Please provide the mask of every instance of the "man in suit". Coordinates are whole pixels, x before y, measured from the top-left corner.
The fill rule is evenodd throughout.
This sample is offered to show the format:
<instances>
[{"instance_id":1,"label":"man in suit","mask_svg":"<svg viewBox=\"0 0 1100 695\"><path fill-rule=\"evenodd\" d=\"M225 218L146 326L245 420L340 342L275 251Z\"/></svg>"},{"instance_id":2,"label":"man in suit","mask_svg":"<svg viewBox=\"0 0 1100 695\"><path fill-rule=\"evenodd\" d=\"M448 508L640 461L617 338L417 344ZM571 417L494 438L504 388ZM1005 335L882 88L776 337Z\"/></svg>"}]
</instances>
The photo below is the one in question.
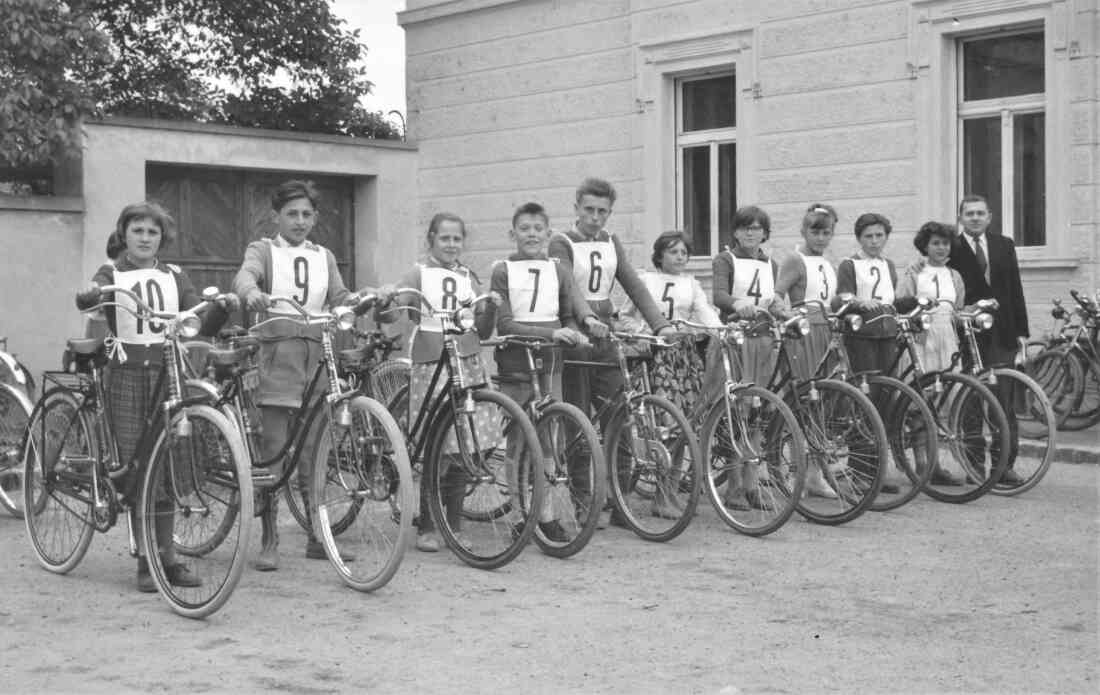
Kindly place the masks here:
<instances>
[{"instance_id":1,"label":"man in suit","mask_svg":"<svg viewBox=\"0 0 1100 695\"><path fill-rule=\"evenodd\" d=\"M1029 332L1026 308L1015 247L1012 240L1001 235L986 233L993 218L987 202L983 196L969 194L960 202L958 219L961 232L955 240L948 265L958 271L965 284L965 303L968 307L981 299L994 298L999 304L992 329L978 334L977 341L983 364L987 367L1013 365L1023 352ZM1009 465L1000 482L1017 485L1024 482L1013 469L1018 445L1018 429L1013 404L1012 384L1001 379L993 388L1008 417L1012 444ZM979 472L984 454L984 438L975 454L980 453ZM998 452L990 451L994 458Z\"/></svg>"}]
</instances>

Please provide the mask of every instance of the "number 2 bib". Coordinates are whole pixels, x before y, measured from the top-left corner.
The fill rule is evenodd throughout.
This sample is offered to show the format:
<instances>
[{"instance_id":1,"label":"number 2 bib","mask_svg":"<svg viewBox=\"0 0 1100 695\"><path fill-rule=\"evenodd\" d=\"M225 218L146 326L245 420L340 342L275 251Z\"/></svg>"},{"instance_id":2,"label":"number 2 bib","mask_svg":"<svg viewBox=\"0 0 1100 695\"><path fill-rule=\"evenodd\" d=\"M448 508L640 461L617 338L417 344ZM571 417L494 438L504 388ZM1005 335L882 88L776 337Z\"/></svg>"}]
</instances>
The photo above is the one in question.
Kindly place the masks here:
<instances>
[{"instance_id":1,"label":"number 2 bib","mask_svg":"<svg viewBox=\"0 0 1100 695\"><path fill-rule=\"evenodd\" d=\"M694 293L692 277L687 275L673 275L662 273L647 273L643 279L649 292L660 308L662 313L667 320L684 319L691 315Z\"/></svg>"},{"instance_id":2,"label":"number 2 bib","mask_svg":"<svg viewBox=\"0 0 1100 695\"><path fill-rule=\"evenodd\" d=\"M576 285L586 301L600 301L609 299L617 268L617 257L613 241L589 241L577 242L567 237L573 250L573 268Z\"/></svg>"},{"instance_id":3,"label":"number 2 bib","mask_svg":"<svg viewBox=\"0 0 1100 695\"><path fill-rule=\"evenodd\" d=\"M887 262L883 259L869 259L855 258L853 262L855 272L856 288L856 296L862 300L873 300L881 302L890 303L894 302L894 289Z\"/></svg>"},{"instance_id":4,"label":"number 2 bib","mask_svg":"<svg viewBox=\"0 0 1100 695\"><path fill-rule=\"evenodd\" d=\"M271 295L294 297L307 311L314 313L323 312L328 291L328 265L326 255L323 249L319 247L306 248L304 245L296 247L282 247L272 244L270 248L272 259ZM269 310L271 313L294 314L295 312L284 304L276 304Z\"/></svg>"},{"instance_id":5,"label":"number 2 bib","mask_svg":"<svg viewBox=\"0 0 1100 695\"><path fill-rule=\"evenodd\" d=\"M820 256L808 256L800 254L804 263L806 281L805 300L819 300L827 302L834 297L836 285L836 271L828 260Z\"/></svg>"},{"instance_id":6,"label":"number 2 bib","mask_svg":"<svg viewBox=\"0 0 1100 695\"><path fill-rule=\"evenodd\" d=\"M774 296L774 279L770 261L740 258L730 253L734 265L733 284L730 293L734 300L752 300L754 305L758 306L771 300Z\"/></svg>"},{"instance_id":7,"label":"number 2 bib","mask_svg":"<svg viewBox=\"0 0 1100 695\"><path fill-rule=\"evenodd\" d=\"M156 268L114 272L114 283L131 290L156 311L177 313L179 309L178 289L174 275L168 271ZM147 321L136 318L126 310L115 311L116 335L119 340L125 343L148 345L158 344L164 341L164 323L160 321ZM118 292L114 298L120 305L136 309L133 299Z\"/></svg>"},{"instance_id":8,"label":"number 2 bib","mask_svg":"<svg viewBox=\"0 0 1100 695\"><path fill-rule=\"evenodd\" d=\"M924 296L937 300L943 299L953 302L957 299L955 288L949 269L945 267L938 267L926 266L917 276L916 293L918 297Z\"/></svg>"},{"instance_id":9,"label":"number 2 bib","mask_svg":"<svg viewBox=\"0 0 1100 695\"><path fill-rule=\"evenodd\" d=\"M558 278L556 264L549 260L533 259L531 260L506 261L509 298L514 319L523 323L555 322L559 320L558 291Z\"/></svg>"},{"instance_id":10,"label":"number 2 bib","mask_svg":"<svg viewBox=\"0 0 1100 695\"><path fill-rule=\"evenodd\" d=\"M473 298L472 284L468 274L438 267L421 266L421 290L432 307L437 310L456 311L462 303ZM421 317L420 330L440 333L443 329L442 321L426 313Z\"/></svg>"}]
</instances>

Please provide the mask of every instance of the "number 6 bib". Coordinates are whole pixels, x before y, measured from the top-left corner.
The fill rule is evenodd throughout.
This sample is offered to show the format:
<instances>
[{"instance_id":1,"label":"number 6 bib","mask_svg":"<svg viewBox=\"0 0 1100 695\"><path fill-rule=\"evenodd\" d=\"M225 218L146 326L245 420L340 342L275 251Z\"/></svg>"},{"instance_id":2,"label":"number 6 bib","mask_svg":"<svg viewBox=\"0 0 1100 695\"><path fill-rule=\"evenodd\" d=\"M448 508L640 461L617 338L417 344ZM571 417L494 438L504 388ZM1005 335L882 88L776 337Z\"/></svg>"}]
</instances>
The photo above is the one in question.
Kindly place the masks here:
<instances>
[{"instance_id":1,"label":"number 6 bib","mask_svg":"<svg viewBox=\"0 0 1100 695\"><path fill-rule=\"evenodd\" d=\"M617 258L614 244L610 241L591 241L579 242L569 239L573 254L573 268L576 285L586 301L599 301L609 299L617 268Z\"/></svg>"},{"instance_id":2,"label":"number 6 bib","mask_svg":"<svg viewBox=\"0 0 1100 695\"><path fill-rule=\"evenodd\" d=\"M303 245L298 247L283 247L271 245L272 262L271 295L292 297L308 311L315 314L323 311L328 290L328 265L325 251L319 247L307 248ZM284 304L277 304L270 308L270 313L293 314L296 313Z\"/></svg>"}]
</instances>

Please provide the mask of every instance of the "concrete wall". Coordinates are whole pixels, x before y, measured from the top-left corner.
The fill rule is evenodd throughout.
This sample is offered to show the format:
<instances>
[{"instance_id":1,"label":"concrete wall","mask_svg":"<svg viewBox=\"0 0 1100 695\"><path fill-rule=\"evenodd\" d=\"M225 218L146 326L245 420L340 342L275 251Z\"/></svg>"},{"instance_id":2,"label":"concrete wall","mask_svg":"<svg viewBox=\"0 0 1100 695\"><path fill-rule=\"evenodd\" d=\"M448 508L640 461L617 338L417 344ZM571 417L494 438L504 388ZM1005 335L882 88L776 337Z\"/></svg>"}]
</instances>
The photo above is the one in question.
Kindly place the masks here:
<instances>
[{"instance_id":1,"label":"concrete wall","mask_svg":"<svg viewBox=\"0 0 1100 695\"><path fill-rule=\"evenodd\" d=\"M636 264L647 265L650 240L676 223L672 84L678 74L735 63L738 83L738 200L763 206L773 215L772 249L778 258L794 247L801 211L818 199L835 204L842 215L832 255L839 259L856 248L851 224L862 211L884 212L895 224L889 255L901 264L914 256L911 235L924 220L954 218L954 115L945 106L951 71L943 65L957 35L1021 22L1045 24L1048 48L1048 247L1020 252L1035 330L1047 327L1046 302L1070 288L1100 285L1100 92L1098 88L1099 0L971 0L964 3L941 0L601 0L411 0L399 19L406 31L409 135L420 147L418 226L423 227L432 213L445 208L466 217L472 229L467 259L479 271L510 250L505 233L512 208L530 199L547 205L555 228L571 224L573 188L586 174L612 180L621 195L608 227L625 239ZM710 263L702 258L692 264L705 281Z\"/></svg>"}]
</instances>

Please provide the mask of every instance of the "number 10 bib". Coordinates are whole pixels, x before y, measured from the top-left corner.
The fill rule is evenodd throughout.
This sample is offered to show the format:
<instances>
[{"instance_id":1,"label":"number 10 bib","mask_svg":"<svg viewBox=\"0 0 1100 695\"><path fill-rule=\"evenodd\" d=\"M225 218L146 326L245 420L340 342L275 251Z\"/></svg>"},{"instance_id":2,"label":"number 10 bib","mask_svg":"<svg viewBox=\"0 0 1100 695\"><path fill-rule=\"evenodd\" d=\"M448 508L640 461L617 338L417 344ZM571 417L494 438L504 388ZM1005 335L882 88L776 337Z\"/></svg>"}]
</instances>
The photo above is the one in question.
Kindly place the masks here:
<instances>
[{"instance_id":1,"label":"number 10 bib","mask_svg":"<svg viewBox=\"0 0 1100 695\"><path fill-rule=\"evenodd\" d=\"M328 265L326 255L323 249L319 247L306 248L304 245L296 247L282 247L272 244L270 248L272 256L271 295L292 297L308 311L314 313L323 312L328 291ZM294 314L295 312L284 304L276 304L270 308L271 313Z\"/></svg>"},{"instance_id":2,"label":"number 10 bib","mask_svg":"<svg viewBox=\"0 0 1100 695\"><path fill-rule=\"evenodd\" d=\"M156 268L114 272L114 283L130 290L157 311L175 313L179 312L179 301L177 284L173 273ZM147 321L136 318L126 310L115 311L116 335L119 340L125 343L148 345L158 344L164 341L164 323L160 321ZM136 309L133 299L118 292L114 298L120 305Z\"/></svg>"}]
</instances>

